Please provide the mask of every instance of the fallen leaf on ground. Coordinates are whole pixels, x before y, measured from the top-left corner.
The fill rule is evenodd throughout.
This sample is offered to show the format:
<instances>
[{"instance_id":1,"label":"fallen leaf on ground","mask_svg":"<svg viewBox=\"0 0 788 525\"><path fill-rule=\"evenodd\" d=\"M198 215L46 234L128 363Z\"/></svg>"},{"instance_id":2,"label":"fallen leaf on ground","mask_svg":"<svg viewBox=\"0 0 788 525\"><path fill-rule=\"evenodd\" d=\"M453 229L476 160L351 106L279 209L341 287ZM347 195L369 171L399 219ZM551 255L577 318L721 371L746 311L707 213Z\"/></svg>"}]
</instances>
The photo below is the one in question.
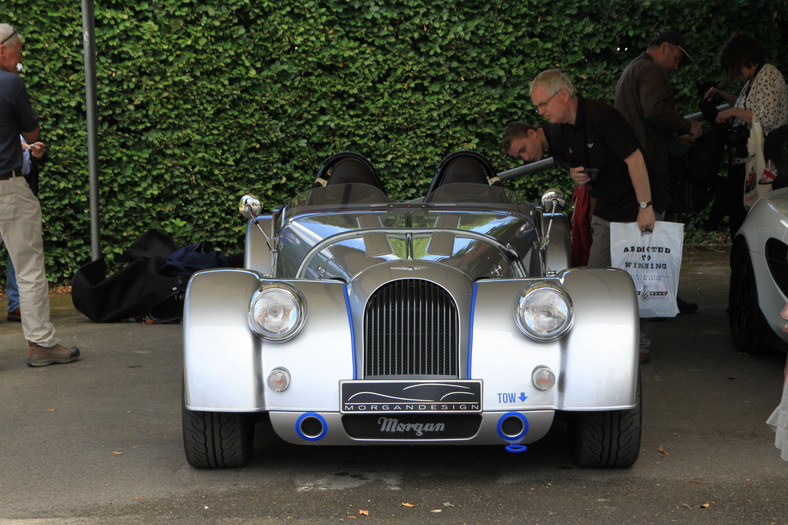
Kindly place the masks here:
<instances>
[{"instance_id":1,"label":"fallen leaf on ground","mask_svg":"<svg viewBox=\"0 0 788 525\"><path fill-rule=\"evenodd\" d=\"M702 484L716 485L718 484L717 482L705 481L694 479L690 479L692 480L687 480L691 483Z\"/></svg>"},{"instance_id":2,"label":"fallen leaf on ground","mask_svg":"<svg viewBox=\"0 0 788 525\"><path fill-rule=\"evenodd\" d=\"M117 451L113 451L113 454L116 455L122 455L123 453L124 452Z\"/></svg>"},{"instance_id":3,"label":"fallen leaf on ground","mask_svg":"<svg viewBox=\"0 0 788 525\"><path fill-rule=\"evenodd\" d=\"M410 508L415 507L415 505L410 503L402 502L404 503L401 503L402 506Z\"/></svg>"},{"instance_id":4,"label":"fallen leaf on ground","mask_svg":"<svg viewBox=\"0 0 788 525\"><path fill-rule=\"evenodd\" d=\"M360 508L359 513L360 515L369 516L369 511L367 510L361 510Z\"/></svg>"},{"instance_id":5,"label":"fallen leaf on ground","mask_svg":"<svg viewBox=\"0 0 788 525\"><path fill-rule=\"evenodd\" d=\"M433 513L438 513L442 512L442 509L434 509L429 512Z\"/></svg>"},{"instance_id":6,"label":"fallen leaf on ground","mask_svg":"<svg viewBox=\"0 0 788 525\"><path fill-rule=\"evenodd\" d=\"M57 410L54 408L50 408L49 407L48 412L54 412Z\"/></svg>"},{"instance_id":7,"label":"fallen leaf on ground","mask_svg":"<svg viewBox=\"0 0 788 525\"><path fill-rule=\"evenodd\" d=\"M659 446L659 447L658 451L663 454L666 455L670 455L670 453L664 450L662 446Z\"/></svg>"},{"instance_id":8,"label":"fallen leaf on ground","mask_svg":"<svg viewBox=\"0 0 788 525\"><path fill-rule=\"evenodd\" d=\"M445 507L454 507L454 505L450 502L444 502L443 505Z\"/></svg>"},{"instance_id":9,"label":"fallen leaf on ground","mask_svg":"<svg viewBox=\"0 0 788 525\"><path fill-rule=\"evenodd\" d=\"M709 508L710 506L710 504L709 503L705 503L699 506L702 508Z\"/></svg>"}]
</instances>

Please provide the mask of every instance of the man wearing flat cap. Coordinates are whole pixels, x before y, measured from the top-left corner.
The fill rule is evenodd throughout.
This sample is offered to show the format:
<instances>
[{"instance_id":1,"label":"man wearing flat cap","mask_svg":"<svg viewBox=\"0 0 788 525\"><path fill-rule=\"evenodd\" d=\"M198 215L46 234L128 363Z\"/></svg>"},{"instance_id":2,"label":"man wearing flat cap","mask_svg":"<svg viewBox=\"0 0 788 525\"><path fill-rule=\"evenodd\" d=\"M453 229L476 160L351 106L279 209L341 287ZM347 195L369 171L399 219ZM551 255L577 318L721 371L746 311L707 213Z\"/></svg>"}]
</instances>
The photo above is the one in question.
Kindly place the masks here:
<instances>
[{"instance_id":1,"label":"man wearing flat cap","mask_svg":"<svg viewBox=\"0 0 788 525\"><path fill-rule=\"evenodd\" d=\"M692 59L686 51L682 35L676 31L662 31L651 40L645 52L630 63L622 73L615 90L615 107L631 125L643 149L649 165L649 172L662 176L667 188L669 181L670 147L674 139L679 136L688 136L696 139L702 132L702 124L698 121L690 121L678 113L675 103L675 97L666 75L682 65L692 65Z\"/></svg>"},{"instance_id":2,"label":"man wearing flat cap","mask_svg":"<svg viewBox=\"0 0 788 525\"><path fill-rule=\"evenodd\" d=\"M644 153L650 175L661 177L666 188L670 186L670 146L678 136L690 143L700 136L703 131L701 122L687 120L676 110L675 97L667 78L668 73L693 62L685 47L683 36L677 31L667 30L659 33L651 40L646 50L625 68L616 86L614 106L624 117L632 127ZM697 310L697 305L678 299L679 309L683 314Z\"/></svg>"}]
</instances>

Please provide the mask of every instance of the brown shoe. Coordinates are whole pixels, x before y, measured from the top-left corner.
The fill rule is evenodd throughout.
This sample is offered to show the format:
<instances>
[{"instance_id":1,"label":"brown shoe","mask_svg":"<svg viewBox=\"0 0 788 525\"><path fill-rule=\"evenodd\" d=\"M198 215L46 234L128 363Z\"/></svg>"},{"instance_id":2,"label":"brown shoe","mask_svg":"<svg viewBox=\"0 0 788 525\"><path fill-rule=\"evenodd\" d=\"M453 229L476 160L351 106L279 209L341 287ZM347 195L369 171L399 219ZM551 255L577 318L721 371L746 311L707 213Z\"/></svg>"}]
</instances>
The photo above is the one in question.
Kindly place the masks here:
<instances>
[{"instance_id":1,"label":"brown shoe","mask_svg":"<svg viewBox=\"0 0 788 525\"><path fill-rule=\"evenodd\" d=\"M49 347L42 346L35 343L29 342L29 357L26 364L31 367L41 367L56 364L63 364L73 362L79 359L80 353L78 347L65 347L59 344Z\"/></svg>"},{"instance_id":2,"label":"brown shoe","mask_svg":"<svg viewBox=\"0 0 788 525\"><path fill-rule=\"evenodd\" d=\"M12 322L21 322L21 312L20 307L18 307L12 311L7 312L7 321Z\"/></svg>"}]
</instances>

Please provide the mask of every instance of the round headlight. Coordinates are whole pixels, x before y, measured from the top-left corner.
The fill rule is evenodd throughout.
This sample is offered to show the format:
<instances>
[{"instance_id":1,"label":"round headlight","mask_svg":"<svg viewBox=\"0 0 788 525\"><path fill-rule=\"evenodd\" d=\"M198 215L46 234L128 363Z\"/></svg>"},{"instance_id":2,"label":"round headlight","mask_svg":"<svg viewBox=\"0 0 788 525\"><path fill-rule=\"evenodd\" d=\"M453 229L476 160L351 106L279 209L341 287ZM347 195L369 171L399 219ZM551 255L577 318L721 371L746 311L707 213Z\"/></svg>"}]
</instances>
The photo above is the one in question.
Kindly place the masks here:
<instances>
[{"instance_id":1,"label":"round headlight","mask_svg":"<svg viewBox=\"0 0 788 525\"><path fill-rule=\"evenodd\" d=\"M526 335L541 341L553 340L563 335L571 327L572 313L572 303L566 292L555 283L542 281L534 283L523 290L518 300L516 316L520 328Z\"/></svg>"},{"instance_id":2,"label":"round headlight","mask_svg":"<svg viewBox=\"0 0 788 525\"><path fill-rule=\"evenodd\" d=\"M302 326L305 312L303 299L296 289L282 283L265 285L255 293L252 299L249 312L250 324L253 330L264 338L274 341L284 341L294 336Z\"/></svg>"}]
</instances>

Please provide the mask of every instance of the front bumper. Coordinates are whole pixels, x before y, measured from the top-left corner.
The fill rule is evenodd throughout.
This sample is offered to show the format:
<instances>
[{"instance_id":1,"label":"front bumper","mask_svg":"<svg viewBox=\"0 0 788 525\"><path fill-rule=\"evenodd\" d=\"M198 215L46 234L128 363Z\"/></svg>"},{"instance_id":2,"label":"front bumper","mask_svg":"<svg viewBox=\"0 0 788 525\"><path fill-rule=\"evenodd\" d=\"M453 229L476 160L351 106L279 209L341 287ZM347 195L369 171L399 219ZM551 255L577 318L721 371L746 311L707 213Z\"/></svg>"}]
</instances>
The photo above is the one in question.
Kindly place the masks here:
<instances>
[{"instance_id":1,"label":"front bumper","mask_svg":"<svg viewBox=\"0 0 788 525\"><path fill-rule=\"evenodd\" d=\"M551 427L555 412L551 410L489 412L477 413L440 413L418 414L404 413L342 414L335 412L269 412L272 428L281 439L294 444L357 445L471 444L483 445L532 443L544 437Z\"/></svg>"}]
</instances>

